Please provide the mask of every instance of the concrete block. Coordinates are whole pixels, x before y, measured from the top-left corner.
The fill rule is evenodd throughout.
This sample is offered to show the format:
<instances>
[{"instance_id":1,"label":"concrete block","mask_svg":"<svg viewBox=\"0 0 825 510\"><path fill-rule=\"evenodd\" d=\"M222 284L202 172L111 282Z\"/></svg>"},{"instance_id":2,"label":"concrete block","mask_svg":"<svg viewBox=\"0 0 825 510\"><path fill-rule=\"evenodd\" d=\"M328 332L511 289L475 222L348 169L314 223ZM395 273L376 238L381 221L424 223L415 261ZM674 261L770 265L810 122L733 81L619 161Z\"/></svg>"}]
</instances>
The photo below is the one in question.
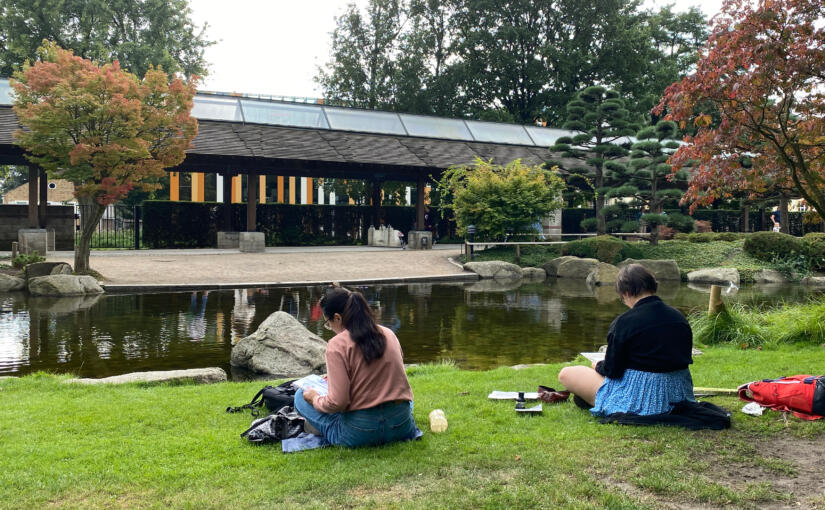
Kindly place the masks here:
<instances>
[{"instance_id":1,"label":"concrete block","mask_svg":"<svg viewBox=\"0 0 825 510\"><path fill-rule=\"evenodd\" d=\"M222 249L239 249L239 236L240 232L234 231L218 231L217 234L217 248Z\"/></svg>"},{"instance_id":2,"label":"concrete block","mask_svg":"<svg viewBox=\"0 0 825 510\"><path fill-rule=\"evenodd\" d=\"M428 231L410 231L408 234L408 247L415 250L424 249L432 249L432 232Z\"/></svg>"},{"instance_id":3,"label":"concrete block","mask_svg":"<svg viewBox=\"0 0 825 510\"><path fill-rule=\"evenodd\" d=\"M239 232L239 248L241 252L249 252L256 253L265 251L265 237L263 232Z\"/></svg>"},{"instance_id":4,"label":"concrete block","mask_svg":"<svg viewBox=\"0 0 825 510\"><path fill-rule=\"evenodd\" d=\"M46 229L20 229L18 232L18 240L20 253L30 254L36 251L41 255L44 256L48 253L48 242L49 236Z\"/></svg>"}]
</instances>

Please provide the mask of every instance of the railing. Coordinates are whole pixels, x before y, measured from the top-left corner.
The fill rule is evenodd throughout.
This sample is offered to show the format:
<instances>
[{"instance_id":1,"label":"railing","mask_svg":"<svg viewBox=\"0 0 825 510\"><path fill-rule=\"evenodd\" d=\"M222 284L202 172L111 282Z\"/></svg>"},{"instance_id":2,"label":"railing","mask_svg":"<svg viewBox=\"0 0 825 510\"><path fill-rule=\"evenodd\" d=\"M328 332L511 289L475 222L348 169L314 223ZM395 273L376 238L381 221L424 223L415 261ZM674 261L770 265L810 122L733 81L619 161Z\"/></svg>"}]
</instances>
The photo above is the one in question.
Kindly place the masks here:
<instances>
[{"instance_id":1,"label":"railing","mask_svg":"<svg viewBox=\"0 0 825 510\"><path fill-rule=\"evenodd\" d=\"M122 249L140 249L141 229L141 206L115 204L108 206L93 235L90 244L90 248L95 249L113 248ZM81 218L84 206L76 205L75 210L75 246L79 243L81 232Z\"/></svg>"},{"instance_id":2,"label":"railing","mask_svg":"<svg viewBox=\"0 0 825 510\"><path fill-rule=\"evenodd\" d=\"M520 246L527 245L556 245L565 244L571 241L482 241L478 242L465 240L461 255L472 254L475 246L484 246L485 249L490 246L514 246L516 250L516 255L517 261L520 257ZM574 237L580 240L585 237L593 237L599 235L594 233L569 233L567 234L541 234L540 237ZM629 238L641 238L646 239L650 237L650 233L645 233L634 232L630 233L610 233L609 235L626 240ZM528 234L534 236L539 236L539 234Z\"/></svg>"}]
</instances>

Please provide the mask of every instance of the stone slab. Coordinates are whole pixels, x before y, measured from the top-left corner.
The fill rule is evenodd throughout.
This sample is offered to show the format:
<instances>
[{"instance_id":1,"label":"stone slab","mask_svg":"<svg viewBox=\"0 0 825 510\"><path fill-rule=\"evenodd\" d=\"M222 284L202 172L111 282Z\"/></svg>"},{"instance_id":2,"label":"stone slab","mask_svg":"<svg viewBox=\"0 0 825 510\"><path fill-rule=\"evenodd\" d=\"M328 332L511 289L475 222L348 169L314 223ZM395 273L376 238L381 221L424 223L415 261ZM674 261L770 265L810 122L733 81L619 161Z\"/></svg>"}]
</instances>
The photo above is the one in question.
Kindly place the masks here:
<instances>
[{"instance_id":1,"label":"stone slab","mask_svg":"<svg viewBox=\"0 0 825 510\"><path fill-rule=\"evenodd\" d=\"M432 249L432 232L428 231L422 231L412 230L408 232L408 248L413 250Z\"/></svg>"},{"instance_id":2,"label":"stone slab","mask_svg":"<svg viewBox=\"0 0 825 510\"><path fill-rule=\"evenodd\" d=\"M48 253L49 237L47 229L20 229L18 232L18 244L20 253L27 254L31 254L36 251L40 255L44 256Z\"/></svg>"},{"instance_id":3,"label":"stone slab","mask_svg":"<svg viewBox=\"0 0 825 510\"><path fill-rule=\"evenodd\" d=\"M244 253L263 253L265 250L265 237L263 232L239 232L239 250Z\"/></svg>"},{"instance_id":4,"label":"stone slab","mask_svg":"<svg viewBox=\"0 0 825 510\"><path fill-rule=\"evenodd\" d=\"M218 231L217 234L217 249L239 249L239 236L240 232L232 231Z\"/></svg>"},{"instance_id":5,"label":"stone slab","mask_svg":"<svg viewBox=\"0 0 825 510\"><path fill-rule=\"evenodd\" d=\"M66 383L97 384L153 383L174 382L184 382L209 383L224 382L228 379L224 370L216 367L211 368L206 368L183 370L138 372L97 379L87 378L75 378L64 381Z\"/></svg>"}]
</instances>

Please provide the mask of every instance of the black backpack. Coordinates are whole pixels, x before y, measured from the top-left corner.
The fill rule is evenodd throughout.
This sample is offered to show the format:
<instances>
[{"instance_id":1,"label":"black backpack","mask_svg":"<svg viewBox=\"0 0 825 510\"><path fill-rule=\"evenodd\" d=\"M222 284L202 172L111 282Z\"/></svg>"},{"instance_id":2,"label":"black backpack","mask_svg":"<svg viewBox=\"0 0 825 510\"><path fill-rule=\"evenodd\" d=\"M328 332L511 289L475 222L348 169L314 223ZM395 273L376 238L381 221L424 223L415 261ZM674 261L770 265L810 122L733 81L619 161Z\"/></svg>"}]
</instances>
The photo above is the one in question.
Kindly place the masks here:
<instances>
[{"instance_id":1,"label":"black backpack","mask_svg":"<svg viewBox=\"0 0 825 510\"><path fill-rule=\"evenodd\" d=\"M291 380L274 387L269 385L260 390L253 398L250 403L235 407L230 406L226 408L226 413L235 413L242 412L246 409L250 409L252 416L258 417L260 413L259 408L264 405L271 413L276 413L282 408L286 406L294 407L294 397L297 390L292 384L295 380Z\"/></svg>"}]
</instances>

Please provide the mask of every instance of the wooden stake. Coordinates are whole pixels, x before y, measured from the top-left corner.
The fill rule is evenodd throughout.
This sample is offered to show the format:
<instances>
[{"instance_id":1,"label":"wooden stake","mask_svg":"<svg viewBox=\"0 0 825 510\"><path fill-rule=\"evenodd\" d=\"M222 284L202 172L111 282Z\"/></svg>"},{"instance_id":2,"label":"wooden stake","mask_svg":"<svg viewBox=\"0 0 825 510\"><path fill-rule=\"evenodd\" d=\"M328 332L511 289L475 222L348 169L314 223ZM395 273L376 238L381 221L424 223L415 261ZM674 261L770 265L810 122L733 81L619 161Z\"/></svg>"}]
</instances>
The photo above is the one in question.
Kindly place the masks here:
<instances>
[{"instance_id":1,"label":"wooden stake","mask_svg":"<svg viewBox=\"0 0 825 510\"><path fill-rule=\"evenodd\" d=\"M11 255L13 261L18 255L18 242L12 242L11 245Z\"/></svg>"},{"instance_id":2,"label":"wooden stake","mask_svg":"<svg viewBox=\"0 0 825 510\"><path fill-rule=\"evenodd\" d=\"M520 263L520 245L516 245L516 262L519 263Z\"/></svg>"},{"instance_id":3,"label":"wooden stake","mask_svg":"<svg viewBox=\"0 0 825 510\"><path fill-rule=\"evenodd\" d=\"M721 287L716 285L712 285L711 288L708 309L708 315L713 316L719 313L724 310L724 304L721 298Z\"/></svg>"}]
</instances>

